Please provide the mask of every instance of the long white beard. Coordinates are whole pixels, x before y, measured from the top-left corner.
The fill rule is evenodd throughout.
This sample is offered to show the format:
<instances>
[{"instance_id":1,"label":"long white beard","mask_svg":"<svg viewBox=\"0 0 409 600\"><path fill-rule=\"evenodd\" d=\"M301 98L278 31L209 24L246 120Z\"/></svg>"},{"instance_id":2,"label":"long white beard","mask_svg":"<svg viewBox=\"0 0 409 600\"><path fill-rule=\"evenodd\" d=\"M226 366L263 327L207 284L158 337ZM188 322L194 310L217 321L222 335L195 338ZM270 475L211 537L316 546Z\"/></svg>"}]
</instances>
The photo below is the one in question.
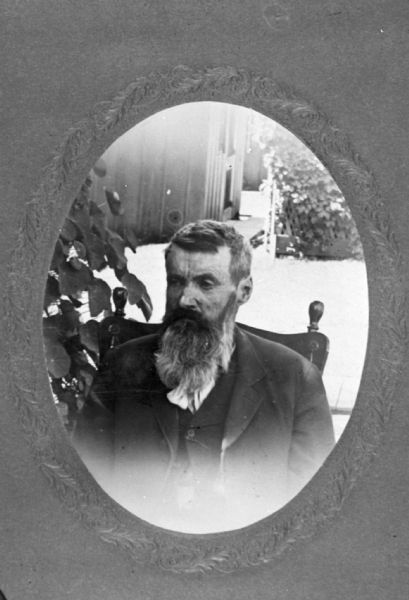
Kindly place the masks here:
<instances>
[{"instance_id":1,"label":"long white beard","mask_svg":"<svg viewBox=\"0 0 409 600\"><path fill-rule=\"evenodd\" d=\"M157 372L163 384L170 389L177 389L177 395L193 396L194 393L214 385L220 370L226 372L234 349L234 320L230 318L226 319L222 325L210 325L188 318L180 318L168 326L162 334L159 351L155 354Z\"/></svg>"}]
</instances>

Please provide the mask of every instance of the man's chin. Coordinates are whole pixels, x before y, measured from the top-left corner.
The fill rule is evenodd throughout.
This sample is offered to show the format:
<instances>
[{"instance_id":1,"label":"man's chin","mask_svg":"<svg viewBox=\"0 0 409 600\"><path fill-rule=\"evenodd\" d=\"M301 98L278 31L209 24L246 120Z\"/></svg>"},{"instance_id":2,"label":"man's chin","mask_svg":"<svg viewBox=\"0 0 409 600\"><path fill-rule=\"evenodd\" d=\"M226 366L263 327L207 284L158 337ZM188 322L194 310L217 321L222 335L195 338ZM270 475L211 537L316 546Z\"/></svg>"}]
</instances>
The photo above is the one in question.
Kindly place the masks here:
<instances>
[{"instance_id":1,"label":"man's chin","mask_svg":"<svg viewBox=\"0 0 409 600\"><path fill-rule=\"evenodd\" d=\"M182 383L185 389L193 390L198 389L215 377L215 373L217 372L221 338L218 332L188 318L180 318L168 325L161 335L158 354L156 352L156 366L160 378L165 385L172 389Z\"/></svg>"}]
</instances>

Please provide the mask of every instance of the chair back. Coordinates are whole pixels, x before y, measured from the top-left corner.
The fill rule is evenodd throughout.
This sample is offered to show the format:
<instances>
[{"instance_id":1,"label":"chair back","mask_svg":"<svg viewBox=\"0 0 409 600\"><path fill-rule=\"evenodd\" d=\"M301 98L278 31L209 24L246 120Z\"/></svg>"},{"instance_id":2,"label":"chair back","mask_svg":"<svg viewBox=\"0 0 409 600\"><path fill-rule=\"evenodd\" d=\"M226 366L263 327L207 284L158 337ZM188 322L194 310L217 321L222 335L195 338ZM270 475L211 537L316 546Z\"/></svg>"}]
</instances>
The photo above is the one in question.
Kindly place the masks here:
<instances>
[{"instance_id":1,"label":"chair back","mask_svg":"<svg viewBox=\"0 0 409 600\"><path fill-rule=\"evenodd\" d=\"M248 325L237 323L244 330L264 338L281 344L288 347L297 352L315 364L321 373L323 373L329 352L329 338L324 334L318 331L319 327L318 324L324 312L324 304L319 301L312 301L309 306L309 324L307 327L307 331L298 333L279 333L267 330L259 329Z\"/></svg>"},{"instance_id":2,"label":"chair back","mask_svg":"<svg viewBox=\"0 0 409 600\"><path fill-rule=\"evenodd\" d=\"M319 331L319 323L324 311L324 304L319 301L312 301L309 306L309 323L305 332L284 334L257 328L237 322L237 326L258 336L284 345L294 350L312 362L323 374L329 351L329 338ZM100 324L99 331L99 339L100 359L104 356L107 350L123 343L131 339L158 332L161 324L155 323L144 323L125 317L125 307L128 296L126 288L118 287L113 290L113 300L115 307L114 314L105 318Z\"/></svg>"}]
</instances>

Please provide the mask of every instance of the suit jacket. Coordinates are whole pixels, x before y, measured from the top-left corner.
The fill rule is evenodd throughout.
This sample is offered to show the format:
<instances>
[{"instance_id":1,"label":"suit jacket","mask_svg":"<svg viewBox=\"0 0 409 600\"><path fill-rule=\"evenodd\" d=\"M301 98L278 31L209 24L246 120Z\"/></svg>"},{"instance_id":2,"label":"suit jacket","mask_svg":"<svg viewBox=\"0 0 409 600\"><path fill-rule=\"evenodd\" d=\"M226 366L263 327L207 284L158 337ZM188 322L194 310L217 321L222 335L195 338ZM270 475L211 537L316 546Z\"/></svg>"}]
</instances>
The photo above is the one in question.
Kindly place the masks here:
<instances>
[{"instance_id":1,"label":"suit jacket","mask_svg":"<svg viewBox=\"0 0 409 600\"><path fill-rule=\"evenodd\" d=\"M106 490L120 503L142 518L172 529L202 531L235 528L264 517L278 509L300 490L324 461L334 444L332 421L320 374L314 365L290 349L236 328L235 349L228 372L220 376L214 388L192 420L184 436L184 460L180 461L180 437L181 410L169 402L166 396L168 391L158 378L154 364L154 354L158 345L158 335L151 335L127 342L107 354L77 426L74 442L90 469ZM227 396L227 402L222 423L211 423L212 408ZM211 436L212 425L221 435Z\"/></svg>"}]
</instances>

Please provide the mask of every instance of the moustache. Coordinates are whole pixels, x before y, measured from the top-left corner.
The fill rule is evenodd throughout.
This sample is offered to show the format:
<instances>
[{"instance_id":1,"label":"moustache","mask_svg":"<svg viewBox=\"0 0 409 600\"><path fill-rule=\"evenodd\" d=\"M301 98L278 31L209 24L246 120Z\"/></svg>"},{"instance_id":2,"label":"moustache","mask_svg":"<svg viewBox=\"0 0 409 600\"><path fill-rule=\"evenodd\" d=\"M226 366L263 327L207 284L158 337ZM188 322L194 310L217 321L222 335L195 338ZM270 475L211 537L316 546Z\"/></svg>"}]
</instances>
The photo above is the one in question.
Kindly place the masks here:
<instances>
[{"instance_id":1,"label":"moustache","mask_svg":"<svg viewBox=\"0 0 409 600\"><path fill-rule=\"evenodd\" d=\"M209 321L202 316L200 312L194 310L177 307L173 310L165 314L162 325L162 329L164 330L175 323L182 321L189 322L195 325L199 328L204 328L208 329L211 325Z\"/></svg>"}]
</instances>

